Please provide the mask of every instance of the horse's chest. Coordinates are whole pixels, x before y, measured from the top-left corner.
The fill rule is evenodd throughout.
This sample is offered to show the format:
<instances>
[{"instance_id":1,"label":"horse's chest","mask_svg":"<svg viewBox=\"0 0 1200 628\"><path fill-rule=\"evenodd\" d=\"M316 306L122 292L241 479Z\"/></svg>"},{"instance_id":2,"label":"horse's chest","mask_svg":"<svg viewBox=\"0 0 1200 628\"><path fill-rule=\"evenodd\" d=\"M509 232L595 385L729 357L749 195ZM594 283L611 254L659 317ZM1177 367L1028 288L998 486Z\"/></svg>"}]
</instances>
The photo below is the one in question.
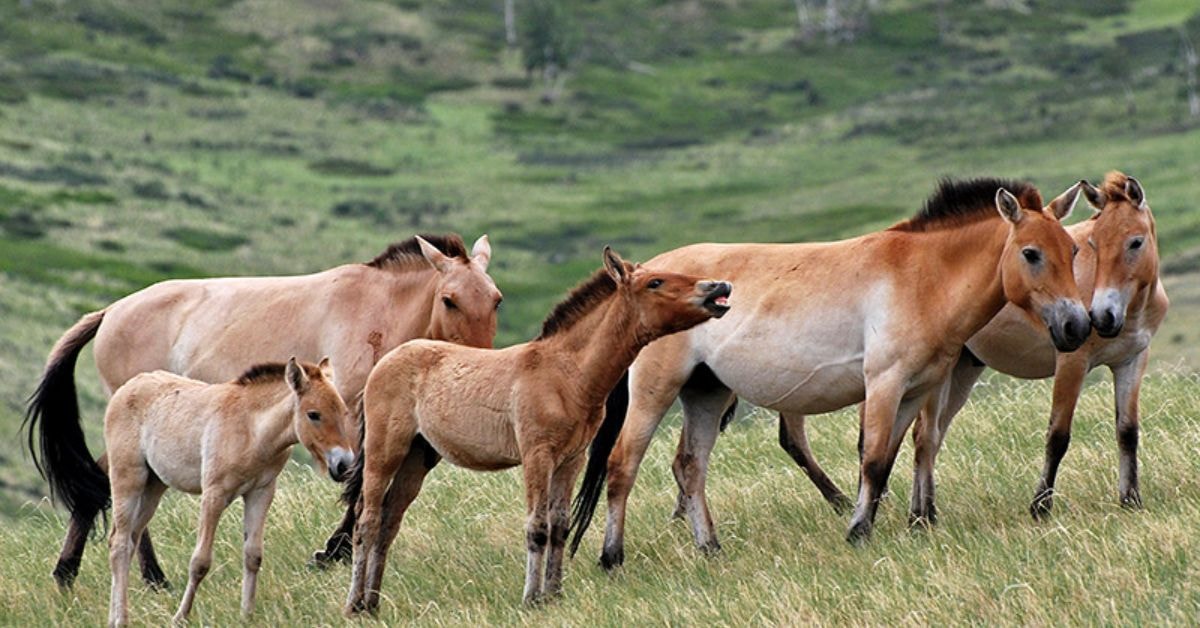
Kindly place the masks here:
<instances>
[{"instance_id":1,"label":"horse's chest","mask_svg":"<svg viewBox=\"0 0 1200 628\"><path fill-rule=\"evenodd\" d=\"M1104 364L1114 365L1125 362L1146 350L1149 346L1152 336L1151 331L1144 329L1131 330L1127 328L1117 337L1102 343L1095 349L1091 362L1091 368Z\"/></svg>"}]
</instances>

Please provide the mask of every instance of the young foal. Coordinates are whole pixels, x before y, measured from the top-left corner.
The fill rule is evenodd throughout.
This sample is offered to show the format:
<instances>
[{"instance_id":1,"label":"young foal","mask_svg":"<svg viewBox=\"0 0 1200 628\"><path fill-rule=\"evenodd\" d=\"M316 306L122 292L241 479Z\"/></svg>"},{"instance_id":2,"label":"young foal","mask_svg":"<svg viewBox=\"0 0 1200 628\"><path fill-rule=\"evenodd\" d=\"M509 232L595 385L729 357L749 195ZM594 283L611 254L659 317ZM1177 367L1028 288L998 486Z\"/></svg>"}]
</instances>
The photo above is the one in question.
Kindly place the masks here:
<instances>
[{"instance_id":1,"label":"young foal","mask_svg":"<svg viewBox=\"0 0 1200 628\"><path fill-rule=\"evenodd\" d=\"M412 341L389 353L369 375L364 398L366 428L362 459L361 512L354 536L353 573L345 612L376 611L386 555L408 506L418 493L424 477L441 456L465 468L487 471L523 465L525 486L527 567L523 601L531 604L561 591L563 551L567 537L569 497L589 443L599 430L618 431L605 416L605 399L644 345L662 336L685 330L726 312L731 284L629 265L606 247L603 267L549 315L537 340L500 350L484 350L430 341ZM607 450L598 453L605 461Z\"/></svg>"},{"instance_id":2,"label":"young foal","mask_svg":"<svg viewBox=\"0 0 1200 628\"><path fill-rule=\"evenodd\" d=\"M244 499L244 574L241 609L247 614L252 611L260 563L266 514L274 495L276 480L294 444L300 441L335 480L341 480L353 462L351 448L355 434L345 431L349 413L333 382L333 371L327 358L318 365L298 364L293 357L287 364L265 364L253 367L232 383L208 384L162 371L139 374L118 389L111 400L104 420L113 506L113 525L109 541L112 582L109 625L127 624L128 573L132 556L167 487L202 495L197 545L191 560L189 582L174 621L179 622L188 616L198 587L210 568L215 530L222 512L239 495Z\"/></svg>"},{"instance_id":3,"label":"young foal","mask_svg":"<svg viewBox=\"0 0 1200 628\"><path fill-rule=\"evenodd\" d=\"M1081 185L1085 198L1097 211L1092 218L1067 228L1080 250L1073 267L1082 298L1091 304L1091 321L1097 333L1072 353L1056 353L1044 331L1030 324L1014 307L1007 306L967 342L967 347L948 378L931 397L914 426L913 438L915 446L911 516L931 523L936 520L933 468L949 426L987 366L1012 376L1029 379L1055 378L1043 471L1029 511L1036 519L1050 513L1056 472L1068 446L1075 407L1086 373L1102 365L1109 367L1114 379L1117 442L1120 450L1118 498L1125 507L1141 507L1137 468L1138 423L1138 394L1148 358L1150 342L1166 314L1170 302L1159 278L1155 223L1142 186L1136 179L1119 172L1110 172L1099 189L1084 181ZM836 503L843 498L805 446L788 448L829 501ZM785 449L794 441L785 435L796 434L803 443L803 418L783 428Z\"/></svg>"},{"instance_id":4,"label":"young foal","mask_svg":"<svg viewBox=\"0 0 1200 628\"><path fill-rule=\"evenodd\" d=\"M708 461L722 417L737 397L786 414L824 413L866 400L866 415L859 495L846 537L853 541L869 536L881 490L893 464L901 439L926 398L950 371L964 343L1008 302L1050 333L1059 349L1071 351L1084 342L1091 328L1072 275L1072 242L1059 221L1074 206L1079 186L1074 186L1044 209L1037 189L1026 183L988 179L964 182L944 181L919 215L890 229L839 242L803 244L699 244L667 252L647 263L688 272L724 276L739 285L739 307L722 320L659 341L646 349L631 367L629 416L608 462L608 518L602 564L609 568L622 562L625 506L638 467L660 420L678 396L684 409L684 427L674 469L697 546L708 551L719 547L703 491ZM589 471L584 486L595 480Z\"/></svg>"}]
</instances>

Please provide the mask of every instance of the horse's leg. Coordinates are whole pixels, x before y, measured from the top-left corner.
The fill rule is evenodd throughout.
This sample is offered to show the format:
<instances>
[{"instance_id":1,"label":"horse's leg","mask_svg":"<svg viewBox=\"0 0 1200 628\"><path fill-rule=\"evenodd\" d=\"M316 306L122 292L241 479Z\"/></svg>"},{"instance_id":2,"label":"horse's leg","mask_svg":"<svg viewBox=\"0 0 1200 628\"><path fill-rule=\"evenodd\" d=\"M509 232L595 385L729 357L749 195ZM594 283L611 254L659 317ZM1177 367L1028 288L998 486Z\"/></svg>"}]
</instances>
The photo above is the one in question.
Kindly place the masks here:
<instances>
[{"instance_id":1,"label":"horse's leg","mask_svg":"<svg viewBox=\"0 0 1200 628\"><path fill-rule=\"evenodd\" d=\"M950 424L967 400L973 387L985 368L965 348L952 372L933 392L922 409L913 427L914 459L914 475L909 517L910 525L920 523L935 524L937 517L935 498L934 465Z\"/></svg>"},{"instance_id":2,"label":"horse's leg","mask_svg":"<svg viewBox=\"0 0 1200 628\"><path fill-rule=\"evenodd\" d=\"M364 611L375 613L378 601L378 591L371 591L367 588L369 572L382 568L378 556L384 499L390 483L402 464L409 448L409 443L400 442L397 447L384 447L393 443L378 443L368 440L363 449L363 483L356 509L356 519L350 589L344 611L348 616Z\"/></svg>"},{"instance_id":3,"label":"horse's leg","mask_svg":"<svg viewBox=\"0 0 1200 628\"><path fill-rule=\"evenodd\" d=\"M138 469L131 469L130 478L119 473L112 481L112 525L108 542L111 577L110 605L108 622L109 626L125 626L128 622L128 576L136 539L136 525L146 484L144 474L139 478Z\"/></svg>"},{"instance_id":4,"label":"horse's leg","mask_svg":"<svg viewBox=\"0 0 1200 628\"><path fill-rule=\"evenodd\" d=\"M527 605L536 605L542 601L543 593L543 572L546 550L549 540L549 519L550 487L551 477L556 466L555 462L549 453L540 448L536 448L532 451L523 455L522 460L525 489L527 518L525 527L527 554L527 563L523 602Z\"/></svg>"},{"instance_id":5,"label":"horse's leg","mask_svg":"<svg viewBox=\"0 0 1200 628\"><path fill-rule=\"evenodd\" d=\"M1030 506L1030 512L1034 519L1040 519L1048 515L1052 511L1054 486L1058 468L1069 446L1071 427L1074 412L1087 369L1087 355L1078 357L1074 354L1059 354L1056 363L1051 414L1046 441L1044 468L1034 498Z\"/></svg>"},{"instance_id":6,"label":"horse's leg","mask_svg":"<svg viewBox=\"0 0 1200 628\"><path fill-rule=\"evenodd\" d=\"M581 454L574 458L563 462L555 472L551 480L549 512L550 524L550 536L545 578L544 594L547 598L561 595L563 572L563 562L564 552L570 529L570 508L571 494L578 474L586 457Z\"/></svg>"},{"instance_id":7,"label":"horse's leg","mask_svg":"<svg viewBox=\"0 0 1200 628\"><path fill-rule=\"evenodd\" d=\"M683 492L685 509L692 528L695 545L704 553L712 553L720 550L710 512L706 502L705 485L709 458L719 432L720 418L733 400L733 392L718 382L701 387L690 383L679 392L683 409L683 424L680 448L672 466L675 477Z\"/></svg>"},{"instance_id":8,"label":"horse's leg","mask_svg":"<svg viewBox=\"0 0 1200 628\"><path fill-rule=\"evenodd\" d=\"M244 509L244 543L243 548L244 566L241 609L244 616L248 616L253 612L257 583L257 578L263 558L263 539L267 513L272 502L277 483L273 480L266 486L243 495Z\"/></svg>"},{"instance_id":9,"label":"horse's leg","mask_svg":"<svg viewBox=\"0 0 1200 628\"><path fill-rule=\"evenodd\" d=\"M355 508L353 503L347 506L343 519L336 530L331 534L326 543L324 550L314 552L310 561L310 565L320 568L325 568L337 561L349 561L352 555L352 541L355 524Z\"/></svg>"},{"instance_id":10,"label":"horse's leg","mask_svg":"<svg viewBox=\"0 0 1200 628\"><path fill-rule=\"evenodd\" d=\"M372 601L381 589L381 581L389 550L397 535L405 513L420 492L425 476L442 459L423 438L418 437L413 443L400 468L394 476L390 488L384 498L383 512L377 552L378 559L368 568L366 588Z\"/></svg>"},{"instance_id":11,"label":"horse's leg","mask_svg":"<svg viewBox=\"0 0 1200 628\"><path fill-rule=\"evenodd\" d=\"M806 432L804 414L795 414L780 412L779 444L806 474L825 499L838 514L847 514L854 504L836 485L827 475L818 463L810 448Z\"/></svg>"},{"instance_id":12,"label":"horse's leg","mask_svg":"<svg viewBox=\"0 0 1200 628\"><path fill-rule=\"evenodd\" d=\"M905 392L901 379L874 383L868 387L862 423L862 456L858 497L847 534L847 540L853 543L859 542L869 538L882 489L886 484L902 439L924 402L926 394L905 399L901 398Z\"/></svg>"},{"instance_id":13,"label":"horse's leg","mask_svg":"<svg viewBox=\"0 0 1200 628\"><path fill-rule=\"evenodd\" d=\"M1137 450L1139 442L1139 398L1140 388L1148 360L1149 350L1145 349L1135 357L1124 363L1111 367L1114 379L1116 418L1116 434L1120 452L1119 481L1119 497L1122 505L1131 508L1141 508L1142 504L1138 478Z\"/></svg>"},{"instance_id":14,"label":"horse's leg","mask_svg":"<svg viewBox=\"0 0 1200 628\"><path fill-rule=\"evenodd\" d=\"M170 584L157 560L148 529L143 531L138 547L139 564L144 582L153 589L160 590L166 590L170 588Z\"/></svg>"},{"instance_id":15,"label":"horse's leg","mask_svg":"<svg viewBox=\"0 0 1200 628\"><path fill-rule=\"evenodd\" d=\"M630 372L630 397L629 410L624 424L608 460L607 473L607 512L604 545L600 559L600 563L604 569L611 569L622 564L624 559L624 526L627 500L637 474L638 469L656 429L678 393L686 378L686 374L672 380L663 380L660 372L646 373L639 370ZM644 377L653 380L647 385L640 385Z\"/></svg>"},{"instance_id":16,"label":"horse's leg","mask_svg":"<svg viewBox=\"0 0 1200 628\"><path fill-rule=\"evenodd\" d=\"M173 619L174 623L182 623L190 613L199 584L205 577L211 567L212 559L212 549L217 525L222 514L234 496L211 485L202 493L197 543L189 564L189 580L183 598Z\"/></svg>"},{"instance_id":17,"label":"horse's leg","mask_svg":"<svg viewBox=\"0 0 1200 628\"><path fill-rule=\"evenodd\" d=\"M100 514L99 510L81 509L71 513L68 528L58 560L52 574L59 587L64 589L71 587L77 575L88 538L94 526L96 517ZM107 452L99 457L96 462L102 471L108 473L108 457Z\"/></svg>"}]
</instances>

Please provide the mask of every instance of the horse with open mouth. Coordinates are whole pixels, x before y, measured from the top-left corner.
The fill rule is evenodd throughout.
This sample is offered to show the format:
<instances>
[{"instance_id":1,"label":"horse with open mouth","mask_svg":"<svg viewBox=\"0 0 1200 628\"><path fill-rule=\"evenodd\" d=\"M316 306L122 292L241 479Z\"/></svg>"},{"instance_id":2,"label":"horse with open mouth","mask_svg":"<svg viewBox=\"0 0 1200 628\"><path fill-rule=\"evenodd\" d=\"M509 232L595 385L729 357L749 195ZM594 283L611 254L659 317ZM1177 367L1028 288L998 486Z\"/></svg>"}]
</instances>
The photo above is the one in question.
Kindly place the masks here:
<instances>
[{"instance_id":1,"label":"horse with open mouth","mask_svg":"<svg viewBox=\"0 0 1200 628\"><path fill-rule=\"evenodd\" d=\"M686 272L722 276L739 285L739 307L720 321L663 339L646 348L630 368L628 418L608 462L608 515L602 565L610 568L623 562L626 502L639 465L658 424L677 396L684 410L683 432L673 468L681 493L679 509L690 519L696 545L705 551L720 548L703 491L709 457L722 421L738 398L790 415L825 413L866 399L859 495L846 537L855 542L870 535L880 493L893 465L901 439L929 395L949 373L965 342L1009 302L1031 321L1048 329L1062 352L1077 349L1090 334L1090 324L1073 277L1072 262L1075 246L1059 221L1073 209L1080 187L1077 183L1045 207L1036 188L1025 182L982 179L969 181L943 181L918 215L889 229L840 242L793 244L698 244L666 252L647 263ZM604 481L604 471L585 475L584 485Z\"/></svg>"},{"instance_id":2,"label":"horse with open mouth","mask_svg":"<svg viewBox=\"0 0 1200 628\"><path fill-rule=\"evenodd\" d=\"M561 591L563 553L568 534L571 491L589 445L593 442L590 465L603 468L624 414L605 412L605 401L640 350L655 339L688 329L727 313L731 285L667 271L668 265L632 266L606 247L603 268L576 289L545 320L541 335L532 341L496 351L433 341L412 341L388 353L372 371L363 394L365 437L355 480L361 482L351 580L345 613L376 612L387 553L407 509L416 497L426 474L443 457L456 465L482 472L523 466L527 519L525 529L527 556L524 601L532 604ZM576 521L590 520L590 511Z\"/></svg>"},{"instance_id":3,"label":"horse with open mouth","mask_svg":"<svg viewBox=\"0 0 1200 628\"><path fill-rule=\"evenodd\" d=\"M469 254L460 235L420 235L394 244L367 263L346 264L311 275L174 280L157 283L83 317L60 338L51 351L40 383L29 402L25 421L33 460L50 485L51 494L71 512L70 526L53 574L60 587L70 586L78 571L88 534L110 499L105 457L93 461L84 438L74 382L75 363L84 346L95 338L94 359L107 395L139 373L161 369L214 384L236 377L246 365L264 360L284 360L291 356L313 361L327 355L339 374L338 389L344 400L358 397L374 364L389 350L412 338L434 338L483 347L492 347L501 295L487 271L492 251L486 235L478 238ZM167 586L147 533L141 536L140 556L143 578L153 586ZM348 557L353 518L348 513L342 534L334 533L320 558ZM358 435L352 418L349 433Z\"/></svg>"}]
</instances>

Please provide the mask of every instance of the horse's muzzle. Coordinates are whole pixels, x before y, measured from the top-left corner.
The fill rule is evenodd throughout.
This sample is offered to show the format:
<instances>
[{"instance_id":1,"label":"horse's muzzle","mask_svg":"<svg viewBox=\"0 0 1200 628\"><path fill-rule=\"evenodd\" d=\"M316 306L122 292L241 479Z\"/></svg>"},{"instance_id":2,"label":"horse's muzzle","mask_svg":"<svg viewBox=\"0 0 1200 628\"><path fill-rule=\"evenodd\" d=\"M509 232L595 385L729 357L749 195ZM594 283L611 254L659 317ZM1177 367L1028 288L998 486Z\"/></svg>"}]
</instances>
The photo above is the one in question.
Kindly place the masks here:
<instances>
[{"instance_id":1,"label":"horse's muzzle","mask_svg":"<svg viewBox=\"0 0 1200 628\"><path fill-rule=\"evenodd\" d=\"M354 462L354 457L353 453L340 447L335 447L326 453L325 459L328 470L331 477L334 481L340 482L346 479Z\"/></svg>"},{"instance_id":2,"label":"horse's muzzle","mask_svg":"<svg viewBox=\"0 0 1200 628\"><path fill-rule=\"evenodd\" d=\"M720 318L729 310L728 299L732 291L732 286L729 282L721 281L706 281L697 284L697 289L705 296L701 304L713 317Z\"/></svg>"},{"instance_id":3,"label":"horse's muzzle","mask_svg":"<svg viewBox=\"0 0 1200 628\"><path fill-rule=\"evenodd\" d=\"M1090 313L1092 325L1100 336L1104 338L1112 338L1118 336L1123 328L1125 317L1125 304L1119 291L1112 289L1106 289L1097 292L1093 299L1092 308Z\"/></svg>"},{"instance_id":4,"label":"horse's muzzle","mask_svg":"<svg viewBox=\"0 0 1200 628\"><path fill-rule=\"evenodd\" d=\"M1084 344L1091 332L1092 323L1087 312L1079 302L1064 299L1060 299L1052 305L1043 308L1042 317L1049 331L1056 350L1066 353L1074 351Z\"/></svg>"}]
</instances>

